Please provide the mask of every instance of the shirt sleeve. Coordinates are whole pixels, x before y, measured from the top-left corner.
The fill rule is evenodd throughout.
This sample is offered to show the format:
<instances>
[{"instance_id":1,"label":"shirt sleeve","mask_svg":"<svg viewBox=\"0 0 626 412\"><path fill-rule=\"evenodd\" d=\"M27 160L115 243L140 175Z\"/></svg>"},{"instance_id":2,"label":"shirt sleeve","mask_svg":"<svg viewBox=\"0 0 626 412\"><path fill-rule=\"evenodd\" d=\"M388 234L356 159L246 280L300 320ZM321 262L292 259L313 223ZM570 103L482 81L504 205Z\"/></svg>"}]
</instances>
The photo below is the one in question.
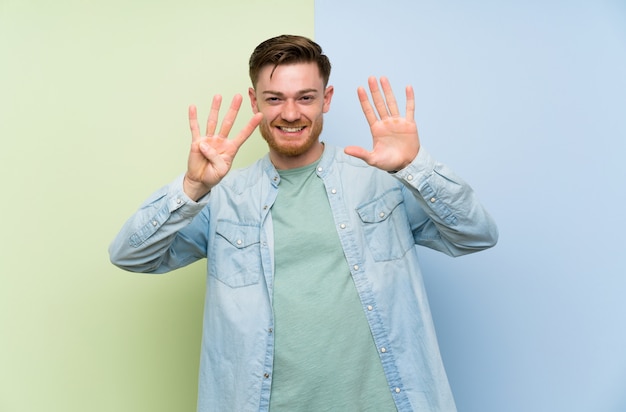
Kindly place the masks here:
<instances>
[{"instance_id":1,"label":"shirt sleeve","mask_svg":"<svg viewBox=\"0 0 626 412\"><path fill-rule=\"evenodd\" d=\"M109 247L109 256L113 264L128 271L140 272L163 273L189 264L206 256L206 236L208 221L201 213L208 203L209 194L195 202L183 192L183 174L171 183L152 194L126 222Z\"/></svg>"},{"instance_id":2,"label":"shirt sleeve","mask_svg":"<svg viewBox=\"0 0 626 412\"><path fill-rule=\"evenodd\" d=\"M413 233L416 243L445 253L452 256L458 256L486 249L497 244L498 234L497 227L493 219L479 201L472 188L444 164L436 162L424 148L420 148L418 154L412 163L393 175L401 181L429 218L425 220L417 218L424 214L408 212L410 216L416 218L411 220Z\"/></svg>"}]
</instances>

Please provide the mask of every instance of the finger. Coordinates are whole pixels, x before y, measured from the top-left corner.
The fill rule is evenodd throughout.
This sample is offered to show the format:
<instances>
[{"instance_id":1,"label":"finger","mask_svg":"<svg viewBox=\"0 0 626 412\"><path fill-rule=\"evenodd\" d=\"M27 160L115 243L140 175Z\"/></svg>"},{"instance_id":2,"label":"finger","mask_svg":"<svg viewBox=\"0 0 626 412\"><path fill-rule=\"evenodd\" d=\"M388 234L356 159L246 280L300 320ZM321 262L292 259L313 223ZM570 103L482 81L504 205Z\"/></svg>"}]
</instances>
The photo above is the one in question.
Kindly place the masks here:
<instances>
[{"instance_id":1,"label":"finger","mask_svg":"<svg viewBox=\"0 0 626 412\"><path fill-rule=\"evenodd\" d=\"M217 150L210 145L204 142L199 145L199 148L203 156L212 164L214 169L223 169L225 166L225 161Z\"/></svg>"},{"instance_id":2,"label":"finger","mask_svg":"<svg viewBox=\"0 0 626 412\"><path fill-rule=\"evenodd\" d=\"M409 120L413 121L414 119L415 103L414 92L413 88L410 85L406 87L406 119Z\"/></svg>"},{"instance_id":3,"label":"finger","mask_svg":"<svg viewBox=\"0 0 626 412\"><path fill-rule=\"evenodd\" d=\"M375 77L371 76L368 80L368 82L373 101L379 116L382 119L388 117L389 113L382 94L378 86L378 82Z\"/></svg>"},{"instance_id":4,"label":"finger","mask_svg":"<svg viewBox=\"0 0 626 412\"><path fill-rule=\"evenodd\" d=\"M371 156L371 152L370 152L363 148L358 146L348 146L344 148L344 152L349 155L360 159L365 161L365 162L369 164Z\"/></svg>"},{"instance_id":5,"label":"finger","mask_svg":"<svg viewBox=\"0 0 626 412\"><path fill-rule=\"evenodd\" d=\"M253 116L250 120L233 140L233 142L236 146L238 150L243 144L251 135L259 124L263 118L263 115L260 111Z\"/></svg>"},{"instance_id":6,"label":"finger","mask_svg":"<svg viewBox=\"0 0 626 412\"><path fill-rule=\"evenodd\" d=\"M217 127L219 112L221 105L222 100L222 96L218 94L214 96L212 102L210 111L206 126L206 136L213 136Z\"/></svg>"},{"instance_id":7,"label":"finger","mask_svg":"<svg viewBox=\"0 0 626 412\"><path fill-rule=\"evenodd\" d=\"M376 114L369 100L367 93L363 87L358 87L357 92L358 96L361 106L363 112L369 125L372 126L378 119Z\"/></svg>"},{"instance_id":8,"label":"finger","mask_svg":"<svg viewBox=\"0 0 626 412\"><path fill-rule=\"evenodd\" d=\"M230 132L231 129L234 123L243 100L242 96L240 94L236 94L233 99L229 108L222 122L219 134L219 136L226 138Z\"/></svg>"},{"instance_id":9,"label":"finger","mask_svg":"<svg viewBox=\"0 0 626 412\"><path fill-rule=\"evenodd\" d=\"M399 116L399 109L389 81L386 77L381 77L380 81L383 91L387 107L391 116Z\"/></svg>"},{"instance_id":10,"label":"finger","mask_svg":"<svg viewBox=\"0 0 626 412\"><path fill-rule=\"evenodd\" d=\"M192 138L192 142L194 142L200 139L200 132L198 123L197 118L197 109L195 105L190 105L188 109L188 112L189 122Z\"/></svg>"}]
</instances>

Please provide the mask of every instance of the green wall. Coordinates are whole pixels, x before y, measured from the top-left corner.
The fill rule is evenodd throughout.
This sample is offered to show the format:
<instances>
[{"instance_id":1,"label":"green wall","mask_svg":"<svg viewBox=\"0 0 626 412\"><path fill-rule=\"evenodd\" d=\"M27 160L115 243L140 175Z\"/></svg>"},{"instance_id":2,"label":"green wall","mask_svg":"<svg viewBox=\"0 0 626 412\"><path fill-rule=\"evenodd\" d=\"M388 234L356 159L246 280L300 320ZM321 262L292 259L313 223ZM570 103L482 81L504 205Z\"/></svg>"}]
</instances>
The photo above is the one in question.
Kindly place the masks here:
<instances>
[{"instance_id":1,"label":"green wall","mask_svg":"<svg viewBox=\"0 0 626 412\"><path fill-rule=\"evenodd\" d=\"M247 92L247 59L254 46L265 38L285 32L313 36L313 0L157 1L0 0L0 163L2 183L0 257L0 410L4 412L28 411L195 411L204 280L203 262L169 275L143 275L126 273L110 265L106 248L124 221L151 192L184 171L189 141L186 106L197 103L202 118L206 116L213 93L223 93L227 105L232 94ZM243 148L238 165L249 163L267 150L257 134ZM239 126L252 114L246 99Z\"/></svg>"}]
</instances>

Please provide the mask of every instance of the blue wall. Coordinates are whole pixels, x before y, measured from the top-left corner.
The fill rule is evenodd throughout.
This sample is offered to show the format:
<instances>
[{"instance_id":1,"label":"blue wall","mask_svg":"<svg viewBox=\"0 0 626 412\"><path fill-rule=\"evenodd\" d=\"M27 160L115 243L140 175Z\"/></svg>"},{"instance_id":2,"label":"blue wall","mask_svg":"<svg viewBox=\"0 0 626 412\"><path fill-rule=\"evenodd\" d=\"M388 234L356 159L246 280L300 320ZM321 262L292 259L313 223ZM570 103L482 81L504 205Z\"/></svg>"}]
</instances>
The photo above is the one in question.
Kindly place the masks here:
<instances>
[{"instance_id":1,"label":"blue wall","mask_svg":"<svg viewBox=\"0 0 626 412\"><path fill-rule=\"evenodd\" d=\"M354 91L371 75L388 75L398 95L406 84L414 85L417 100L416 117L423 146L470 181L498 222L502 238L496 248L476 255L454 259L426 250L422 251L426 282L449 377L461 412L626 411L626 286L624 194L626 185L626 3L622 1L570 1L560 0L513 2L481 1L315 0L316 37L333 61L334 104L326 118L325 140L341 145L358 144L369 147L370 137Z\"/></svg>"}]
</instances>

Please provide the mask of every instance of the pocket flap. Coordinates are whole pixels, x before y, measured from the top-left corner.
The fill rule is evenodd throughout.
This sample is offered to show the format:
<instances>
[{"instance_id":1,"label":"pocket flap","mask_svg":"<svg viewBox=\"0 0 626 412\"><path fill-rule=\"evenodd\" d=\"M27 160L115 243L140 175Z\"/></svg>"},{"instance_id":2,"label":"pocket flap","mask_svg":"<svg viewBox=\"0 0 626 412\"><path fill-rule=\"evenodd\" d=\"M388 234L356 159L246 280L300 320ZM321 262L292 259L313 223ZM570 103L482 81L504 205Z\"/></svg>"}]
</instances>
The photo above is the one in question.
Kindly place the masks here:
<instances>
[{"instance_id":1,"label":"pocket flap","mask_svg":"<svg viewBox=\"0 0 626 412\"><path fill-rule=\"evenodd\" d=\"M241 249L260 242L260 231L257 225L247 225L226 220L221 220L217 222L216 231L218 235L222 237L235 247Z\"/></svg>"},{"instance_id":2,"label":"pocket flap","mask_svg":"<svg viewBox=\"0 0 626 412\"><path fill-rule=\"evenodd\" d=\"M377 223L386 220L397 206L403 202L403 197L400 188L394 188L387 192L386 192L381 196L369 202L364 204L357 208L357 212L364 223Z\"/></svg>"}]
</instances>

